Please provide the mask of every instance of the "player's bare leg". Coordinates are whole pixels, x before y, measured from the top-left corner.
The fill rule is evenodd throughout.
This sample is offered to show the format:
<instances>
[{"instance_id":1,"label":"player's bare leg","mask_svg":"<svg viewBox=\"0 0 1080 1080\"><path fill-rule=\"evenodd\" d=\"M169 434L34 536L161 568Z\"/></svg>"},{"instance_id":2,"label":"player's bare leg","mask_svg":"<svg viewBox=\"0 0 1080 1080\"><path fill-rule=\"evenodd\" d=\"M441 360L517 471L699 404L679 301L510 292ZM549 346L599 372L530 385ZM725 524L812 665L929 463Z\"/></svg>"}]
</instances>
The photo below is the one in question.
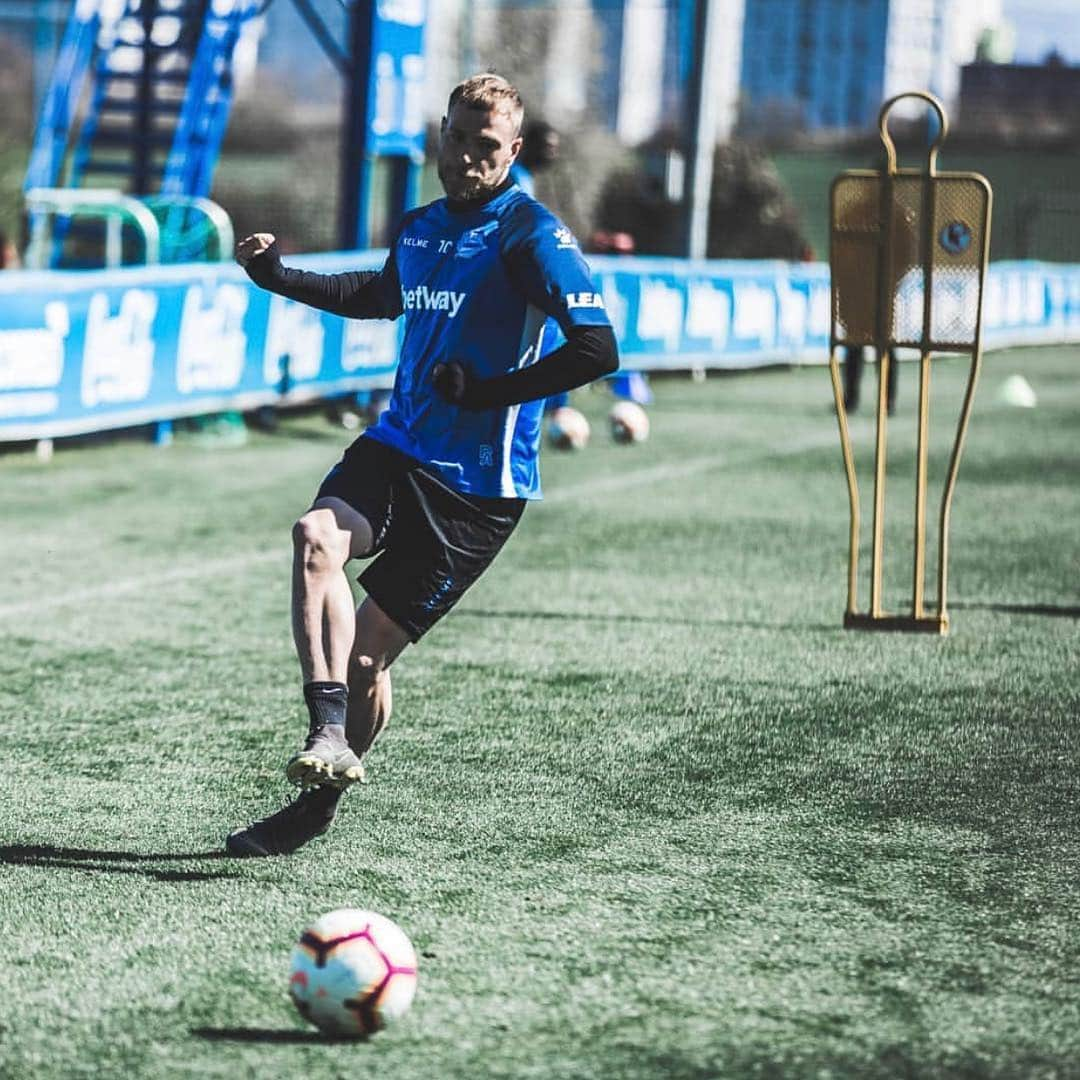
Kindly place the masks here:
<instances>
[{"instance_id":1,"label":"player's bare leg","mask_svg":"<svg viewBox=\"0 0 1080 1080\"><path fill-rule=\"evenodd\" d=\"M347 692L346 683L358 619L344 568L350 558L368 553L372 544L372 530L365 518L339 499L321 499L295 525L292 625L311 718L310 733L303 749L288 762L286 775L305 789L295 800L274 813L228 835L226 849L236 856L269 856L290 854L331 827L342 791L364 777L359 755L350 748L346 739ZM365 705L360 714L369 715L372 706ZM383 714L381 705L374 710L375 717ZM368 702L370 695L362 692L361 701Z\"/></svg>"},{"instance_id":2,"label":"player's bare leg","mask_svg":"<svg viewBox=\"0 0 1080 1080\"><path fill-rule=\"evenodd\" d=\"M364 555L372 548L372 530L365 517L339 499L323 498L296 522L293 531L292 625L293 635L304 682L327 681L346 682L349 655L354 635L354 600L343 568L350 559Z\"/></svg>"},{"instance_id":3,"label":"player's bare leg","mask_svg":"<svg viewBox=\"0 0 1080 1080\"><path fill-rule=\"evenodd\" d=\"M354 755L361 782L364 775L360 760L370 748L389 719L392 703L390 666L410 640L409 636L387 616L371 598L366 598L356 610L354 644L348 664L348 688L346 734L350 754ZM308 787L293 806L302 803L302 816L307 822L318 821L320 833L329 828L341 798L357 774L351 769L348 776L330 781L320 778ZM294 761L304 757L302 752Z\"/></svg>"},{"instance_id":4,"label":"player's bare leg","mask_svg":"<svg viewBox=\"0 0 1080 1080\"><path fill-rule=\"evenodd\" d=\"M392 707L390 666L410 641L409 637L369 596L356 610L354 643L348 666L348 685L349 689L346 733L351 748L360 758L366 754L388 721Z\"/></svg>"},{"instance_id":5,"label":"player's bare leg","mask_svg":"<svg viewBox=\"0 0 1080 1080\"><path fill-rule=\"evenodd\" d=\"M359 757L349 746L345 736L349 660L356 634L352 594L344 570L347 561L370 551L373 539L370 525L362 515L338 498L322 498L293 526L294 547L292 613L293 636L304 680L304 694L310 713L309 735L304 746L285 766L288 780L305 788L318 784L345 787L364 778Z\"/></svg>"}]
</instances>

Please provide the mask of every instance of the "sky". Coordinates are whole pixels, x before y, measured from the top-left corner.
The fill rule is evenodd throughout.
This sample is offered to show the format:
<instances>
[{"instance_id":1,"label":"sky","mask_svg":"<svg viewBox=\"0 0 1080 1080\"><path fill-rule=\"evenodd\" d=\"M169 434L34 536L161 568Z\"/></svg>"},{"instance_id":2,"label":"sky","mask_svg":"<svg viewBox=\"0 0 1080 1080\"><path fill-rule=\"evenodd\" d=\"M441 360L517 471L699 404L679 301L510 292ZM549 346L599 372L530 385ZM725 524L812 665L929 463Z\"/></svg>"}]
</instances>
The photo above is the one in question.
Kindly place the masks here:
<instances>
[{"instance_id":1,"label":"sky","mask_svg":"<svg viewBox=\"0 0 1080 1080\"><path fill-rule=\"evenodd\" d=\"M1080 0L1004 0L1003 13L1015 30L1016 60L1022 62L1040 62L1051 49L1056 47L1070 64L1080 64Z\"/></svg>"}]
</instances>

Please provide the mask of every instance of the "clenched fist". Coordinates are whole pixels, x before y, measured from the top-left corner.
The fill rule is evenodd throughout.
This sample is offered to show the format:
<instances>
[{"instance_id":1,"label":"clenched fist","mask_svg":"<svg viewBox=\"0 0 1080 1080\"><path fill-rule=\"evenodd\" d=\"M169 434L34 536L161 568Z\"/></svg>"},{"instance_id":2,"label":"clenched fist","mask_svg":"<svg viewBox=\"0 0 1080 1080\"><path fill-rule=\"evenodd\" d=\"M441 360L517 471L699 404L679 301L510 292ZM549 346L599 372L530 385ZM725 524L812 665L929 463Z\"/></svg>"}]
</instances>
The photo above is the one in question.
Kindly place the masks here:
<instances>
[{"instance_id":1,"label":"clenched fist","mask_svg":"<svg viewBox=\"0 0 1080 1080\"><path fill-rule=\"evenodd\" d=\"M275 241L275 235L268 233L256 233L243 239L236 245L235 258L241 267L247 267L251 260L264 253Z\"/></svg>"},{"instance_id":2,"label":"clenched fist","mask_svg":"<svg viewBox=\"0 0 1080 1080\"><path fill-rule=\"evenodd\" d=\"M432 371L432 382L438 395L446 402L453 405L462 405L467 396L470 381L467 369L460 363L452 361L448 363L440 363L435 365Z\"/></svg>"}]
</instances>

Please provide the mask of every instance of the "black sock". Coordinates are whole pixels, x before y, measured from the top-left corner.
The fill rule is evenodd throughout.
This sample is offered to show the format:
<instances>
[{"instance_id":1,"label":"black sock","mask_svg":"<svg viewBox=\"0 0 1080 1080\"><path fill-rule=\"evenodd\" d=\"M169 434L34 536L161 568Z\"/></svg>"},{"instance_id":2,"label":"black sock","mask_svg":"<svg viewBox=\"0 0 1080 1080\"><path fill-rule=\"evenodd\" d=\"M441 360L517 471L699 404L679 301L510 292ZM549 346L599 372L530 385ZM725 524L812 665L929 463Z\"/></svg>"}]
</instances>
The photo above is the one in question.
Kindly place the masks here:
<instances>
[{"instance_id":1,"label":"black sock","mask_svg":"<svg viewBox=\"0 0 1080 1080\"><path fill-rule=\"evenodd\" d=\"M304 685L303 691L309 714L312 729L328 725L345 726L348 696L348 690L345 684L337 682L311 682Z\"/></svg>"}]
</instances>

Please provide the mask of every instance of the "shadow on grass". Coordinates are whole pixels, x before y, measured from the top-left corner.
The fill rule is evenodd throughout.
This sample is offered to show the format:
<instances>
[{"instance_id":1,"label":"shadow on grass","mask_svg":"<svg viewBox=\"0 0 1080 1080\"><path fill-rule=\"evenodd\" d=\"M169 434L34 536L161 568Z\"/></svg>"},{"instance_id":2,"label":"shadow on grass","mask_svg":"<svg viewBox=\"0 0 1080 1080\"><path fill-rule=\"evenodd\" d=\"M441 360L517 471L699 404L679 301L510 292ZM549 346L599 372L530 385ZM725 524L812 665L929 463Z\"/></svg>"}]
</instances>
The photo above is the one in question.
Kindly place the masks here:
<instances>
[{"instance_id":1,"label":"shadow on grass","mask_svg":"<svg viewBox=\"0 0 1080 1080\"><path fill-rule=\"evenodd\" d=\"M61 847L49 845L0 845L0 864L21 865L73 869L95 872L138 874L156 880L168 882L203 881L224 878L236 878L238 874L227 872L212 872L192 869L164 870L141 864L161 862L217 860L228 857L222 850L182 853L148 853Z\"/></svg>"},{"instance_id":2,"label":"shadow on grass","mask_svg":"<svg viewBox=\"0 0 1080 1080\"><path fill-rule=\"evenodd\" d=\"M467 608L458 608L457 616L471 616L482 619L535 620L555 621L679 625L693 627L711 626L744 629L776 630L802 633L809 632L832 632L840 629L840 620L832 624L788 622L772 622L760 620L732 619L694 619L655 615L641 615L630 613L612 613L568 612L533 610L502 610Z\"/></svg>"},{"instance_id":3,"label":"shadow on grass","mask_svg":"<svg viewBox=\"0 0 1080 1080\"><path fill-rule=\"evenodd\" d=\"M191 1035L212 1042L235 1042L277 1044L348 1044L353 1045L364 1042L363 1038L334 1037L311 1030L260 1028L218 1028L201 1027L191 1029Z\"/></svg>"},{"instance_id":4,"label":"shadow on grass","mask_svg":"<svg viewBox=\"0 0 1080 1080\"><path fill-rule=\"evenodd\" d=\"M1013 604L982 602L963 602L957 601L950 604L952 608L964 610L977 610L990 611L1005 614L1015 614L1080 619L1080 606L1037 604Z\"/></svg>"}]
</instances>

